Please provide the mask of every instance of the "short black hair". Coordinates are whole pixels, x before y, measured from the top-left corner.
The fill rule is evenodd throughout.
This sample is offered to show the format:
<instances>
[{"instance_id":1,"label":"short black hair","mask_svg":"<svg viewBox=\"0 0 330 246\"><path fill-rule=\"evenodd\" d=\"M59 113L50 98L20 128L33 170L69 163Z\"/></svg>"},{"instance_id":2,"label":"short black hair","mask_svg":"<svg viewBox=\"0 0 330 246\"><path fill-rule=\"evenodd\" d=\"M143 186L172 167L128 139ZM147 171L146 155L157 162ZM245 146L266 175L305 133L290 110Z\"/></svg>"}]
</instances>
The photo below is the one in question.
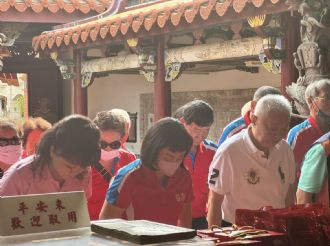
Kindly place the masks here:
<instances>
[{"instance_id":1,"label":"short black hair","mask_svg":"<svg viewBox=\"0 0 330 246\"><path fill-rule=\"evenodd\" d=\"M204 127L211 126L214 120L214 114L213 109L209 104L202 100L194 100L190 102L189 102L183 106L184 108L182 115L183 118L187 124L191 124L194 123L199 126Z\"/></svg>"},{"instance_id":2,"label":"short black hair","mask_svg":"<svg viewBox=\"0 0 330 246\"><path fill-rule=\"evenodd\" d=\"M185 156L189 151L192 145L192 137L188 133L182 124L177 120L173 118L168 117L160 120L150 127L145 136L142 143L141 150L141 160L142 164L152 170L158 170L155 166L159 153L162 149L167 148L173 152L184 152Z\"/></svg>"},{"instance_id":3,"label":"short black hair","mask_svg":"<svg viewBox=\"0 0 330 246\"><path fill-rule=\"evenodd\" d=\"M100 132L97 126L88 118L80 115L71 115L63 119L56 124L53 127L46 131L41 139L37 149L35 160L32 166L33 173L37 170L41 170L43 166L49 164L51 160L51 154L50 156L51 147L53 147L56 154L67 160L85 167L89 166L99 161L101 151L99 146L100 136Z\"/></svg>"},{"instance_id":4,"label":"short black hair","mask_svg":"<svg viewBox=\"0 0 330 246\"><path fill-rule=\"evenodd\" d=\"M184 106L179 107L174 113L172 117L179 120L183 117L183 115L186 105L182 105Z\"/></svg>"},{"instance_id":5,"label":"short black hair","mask_svg":"<svg viewBox=\"0 0 330 246\"><path fill-rule=\"evenodd\" d=\"M114 111L109 110L111 111L99 111L93 121L98 127L101 131L105 131L112 130L120 133L121 137L123 137L126 133L126 122L124 117Z\"/></svg>"}]
</instances>

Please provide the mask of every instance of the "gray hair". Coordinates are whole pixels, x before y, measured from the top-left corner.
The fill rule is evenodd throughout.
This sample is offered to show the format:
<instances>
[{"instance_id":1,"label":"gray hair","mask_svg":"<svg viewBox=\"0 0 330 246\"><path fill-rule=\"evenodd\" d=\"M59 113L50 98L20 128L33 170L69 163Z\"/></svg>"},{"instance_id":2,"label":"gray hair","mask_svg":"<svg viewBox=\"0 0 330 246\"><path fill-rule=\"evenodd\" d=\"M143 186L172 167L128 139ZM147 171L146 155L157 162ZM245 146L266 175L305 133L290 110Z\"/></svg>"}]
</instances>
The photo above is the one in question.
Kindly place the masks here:
<instances>
[{"instance_id":1,"label":"gray hair","mask_svg":"<svg viewBox=\"0 0 330 246\"><path fill-rule=\"evenodd\" d=\"M120 133L121 137L125 136L126 132L125 122L124 117L121 116L112 111L101 111L97 113L95 118L93 119L93 123L96 124L100 131L105 131L112 130L117 132Z\"/></svg>"},{"instance_id":2,"label":"gray hair","mask_svg":"<svg viewBox=\"0 0 330 246\"><path fill-rule=\"evenodd\" d=\"M3 131L12 130L18 135L16 136L21 136L22 134L21 130L18 124L13 121L13 120L5 118L1 119L0 120L0 130Z\"/></svg>"},{"instance_id":3,"label":"gray hair","mask_svg":"<svg viewBox=\"0 0 330 246\"><path fill-rule=\"evenodd\" d=\"M115 109L111 109L110 112L112 112L117 115L123 118L126 124L128 124L129 128L131 125L131 120L129 115L128 112L122 109L114 108Z\"/></svg>"},{"instance_id":4,"label":"gray hair","mask_svg":"<svg viewBox=\"0 0 330 246\"><path fill-rule=\"evenodd\" d=\"M284 96L280 95L266 95L259 100L256 105L254 112L255 115L260 117L262 115L266 115L270 113L271 112L279 112L287 114L290 118L290 116L292 112L292 108L290 103Z\"/></svg>"},{"instance_id":5,"label":"gray hair","mask_svg":"<svg viewBox=\"0 0 330 246\"><path fill-rule=\"evenodd\" d=\"M267 95L281 95L281 91L278 89L274 87L270 86L260 86L255 92L253 98L253 100L257 102L258 101L263 97Z\"/></svg>"},{"instance_id":6,"label":"gray hair","mask_svg":"<svg viewBox=\"0 0 330 246\"><path fill-rule=\"evenodd\" d=\"M320 95L320 92L327 87L330 89L330 80L328 79L323 79L316 81L309 84L305 91L305 99L308 105L308 100L310 97L314 98Z\"/></svg>"},{"instance_id":7,"label":"gray hair","mask_svg":"<svg viewBox=\"0 0 330 246\"><path fill-rule=\"evenodd\" d=\"M18 128L14 121L13 121L9 119L1 119L0 122L0 130L5 130L10 129L15 131L18 132Z\"/></svg>"}]
</instances>

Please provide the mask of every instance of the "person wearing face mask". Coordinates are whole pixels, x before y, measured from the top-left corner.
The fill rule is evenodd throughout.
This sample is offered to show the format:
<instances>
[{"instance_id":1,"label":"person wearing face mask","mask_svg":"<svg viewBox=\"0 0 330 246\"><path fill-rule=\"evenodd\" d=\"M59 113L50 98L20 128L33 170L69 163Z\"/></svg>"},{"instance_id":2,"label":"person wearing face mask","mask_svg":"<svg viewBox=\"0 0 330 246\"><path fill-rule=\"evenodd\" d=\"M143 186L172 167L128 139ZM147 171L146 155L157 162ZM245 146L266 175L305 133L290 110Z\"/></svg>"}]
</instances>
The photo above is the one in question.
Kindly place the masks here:
<instances>
[{"instance_id":1,"label":"person wearing face mask","mask_svg":"<svg viewBox=\"0 0 330 246\"><path fill-rule=\"evenodd\" d=\"M91 195L90 178L90 165L99 160L101 151L99 146L100 136L99 128L86 117L78 115L72 115L63 119L56 124L51 129L47 130L41 139L36 154L28 157L17 162L8 169L0 181L0 196L11 196L60 192L79 191L85 191L87 197Z\"/></svg>"},{"instance_id":2,"label":"person wearing face mask","mask_svg":"<svg viewBox=\"0 0 330 246\"><path fill-rule=\"evenodd\" d=\"M284 208L294 203L294 191L293 187L295 180L295 166L293 153L287 142L283 139L286 135L289 128L291 109L290 103L287 99L280 95L268 95L261 98L257 103L254 111L251 115L251 126L225 141L218 149L211 164L209 174L209 182L210 194L208 204L208 226L220 225L223 219L222 226L235 223L235 213L236 209L250 209L255 210L265 206L271 206L275 208Z\"/></svg>"},{"instance_id":3,"label":"person wearing face mask","mask_svg":"<svg viewBox=\"0 0 330 246\"><path fill-rule=\"evenodd\" d=\"M99 216L111 178L114 176L118 169L130 163L136 159L135 155L122 148L122 141L126 134L126 123L124 118L119 111L102 111L97 114L93 121L99 128L101 133L101 138L100 142L101 150L101 159L92 166L92 195L88 200L88 208L91 221L92 220L97 220Z\"/></svg>"},{"instance_id":4,"label":"person wearing face mask","mask_svg":"<svg viewBox=\"0 0 330 246\"><path fill-rule=\"evenodd\" d=\"M18 161L21 156L22 152L21 139L18 132L16 125L12 122L4 120L1 120L0 123L0 178L2 178L4 172L12 165L16 162Z\"/></svg>"},{"instance_id":5,"label":"person wearing face mask","mask_svg":"<svg viewBox=\"0 0 330 246\"><path fill-rule=\"evenodd\" d=\"M321 79L323 80L316 81L312 83L306 88L305 95L305 99L308 106L310 110L310 114L308 119L292 128L289 132L287 137L287 141L291 147L294 153L295 160L297 168L297 176L300 177L300 171L304 157L307 152L314 142L330 130L330 79Z\"/></svg>"},{"instance_id":6,"label":"person wearing face mask","mask_svg":"<svg viewBox=\"0 0 330 246\"><path fill-rule=\"evenodd\" d=\"M189 153L184 160L184 166L188 169L192 179L193 185L194 199L192 203L192 228L196 229L206 229L208 225L206 218L206 207L209 191L207 181L209 167L216 151L217 145L209 140L206 139L208 135L211 126L214 120L213 108L207 103L201 100L194 100L184 105L176 111L182 111L180 114L176 113L177 115L189 134L193 139L193 143Z\"/></svg>"},{"instance_id":7,"label":"person wearing face mask","mask_svg":"<svg viewBox=\"0 0 330 246\"><path fill-rule=\"evenodd\" d=\"M134 220L142 219L190 228L191 226L191 202L193 199L192 184L189 172L184 168L183 163L184 158L191 148L192 143L192 139L180 122L172 118L164 118L155 123L147 132L143 140L141 150L141 158L120 169L110 184L103 207L100 214L100 219L121 218L125 211L127 215L127 219Z\"/></svg>"}]
</instances>

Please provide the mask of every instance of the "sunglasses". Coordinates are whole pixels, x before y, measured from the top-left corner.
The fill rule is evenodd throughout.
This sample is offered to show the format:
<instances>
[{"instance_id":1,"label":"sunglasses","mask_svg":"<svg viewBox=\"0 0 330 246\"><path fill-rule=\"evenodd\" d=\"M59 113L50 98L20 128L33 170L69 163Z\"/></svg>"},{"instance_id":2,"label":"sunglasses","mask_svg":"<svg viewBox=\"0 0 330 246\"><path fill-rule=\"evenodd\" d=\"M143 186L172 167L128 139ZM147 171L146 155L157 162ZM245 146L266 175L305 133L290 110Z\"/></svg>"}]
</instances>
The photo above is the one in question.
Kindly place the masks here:
<instances>
[{"instance_id":1,"label":"sunglasses","mask_svg":"<svg viewBox=\"0 0 330 246\"><path fill-rule=\"evenodd\" d=\"M114 141L110 143L109 143L105 141L101 140L100 142L100 146L102 149L106 149L108 146L112 149L119 149L121 146L121 142L118 140Z\"/></svg>"},{"instance_id":2,"label":"sunglasses","mask_svg":"<svg viewBox=\"0 0 330 246\"><path fill-rule=\"evenodd\" d=\"M15 137L9 139L5 138L0 138L0 146L3 147L11 145L20 145L21 143L21 138Z\"/></svg>"}]
</instances>

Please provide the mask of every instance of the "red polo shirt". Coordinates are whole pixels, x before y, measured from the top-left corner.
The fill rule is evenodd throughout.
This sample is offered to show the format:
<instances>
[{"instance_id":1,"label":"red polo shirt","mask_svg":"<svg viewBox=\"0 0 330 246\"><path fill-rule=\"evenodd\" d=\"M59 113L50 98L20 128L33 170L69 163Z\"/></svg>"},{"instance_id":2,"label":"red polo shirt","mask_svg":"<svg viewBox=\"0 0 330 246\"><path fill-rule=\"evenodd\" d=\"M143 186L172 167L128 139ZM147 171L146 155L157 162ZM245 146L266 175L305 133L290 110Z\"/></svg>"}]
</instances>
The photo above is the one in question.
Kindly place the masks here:
<instances>
[{"instance_id":1,"label":"red polo shirt","mask_svg":"<svg viewBox=\"0 0 330 246\"><path fill-rule=\"evenodd\" d=\"M136 220L140 219L144 219L167 224L176 225L180 214L182 210L184 203L188 203L193 200L192 185L190 176L186 169L179 167L175 174L169 178L168 184L166 188L162 187L159 180L156 175L155 171L149 169L141 164L140 160L137 160L121 169L113 179L107 192L106 198L107 202L127 211L128 219L132 219Z\"/></svg>"},{"instance_id":2,"label":"red polo shirt","mask_svg":"<svg viewBox=\"0 0 330 246\"><path fill-rule=\"evenodd\" d=\"M109 186L109 184L105 179L95 168L96 167L92 167L92 195L88 200L88 208L91 221L92 220L98 220L99 218L99 214L102 208L103 204L105 200L105 195L107 190ZM123 149L120 149L119 153L119 157L115 161L115 165L113 170L110 174L110 176L114 176L115 173L122 167L132 162L136 159L135 155Z\"/></svg>"},{"instance_id":3,"label":"red polo shirt","mask_svg":"<svg viewBox=\"0 0 330 246\"><path fill-rule=\"evenodd\" d=\"M206 216L206 204L207 204L209 188L208 187L208 177L209 167L212 161L217 148L217 145L210 141L204 140L200 145L195 156L190 153L185 157L184 164L187 169L188 169L192 179L194 196L195 198L192 203L192 218L198 218Z\"/></svg>"}]
</instances>

